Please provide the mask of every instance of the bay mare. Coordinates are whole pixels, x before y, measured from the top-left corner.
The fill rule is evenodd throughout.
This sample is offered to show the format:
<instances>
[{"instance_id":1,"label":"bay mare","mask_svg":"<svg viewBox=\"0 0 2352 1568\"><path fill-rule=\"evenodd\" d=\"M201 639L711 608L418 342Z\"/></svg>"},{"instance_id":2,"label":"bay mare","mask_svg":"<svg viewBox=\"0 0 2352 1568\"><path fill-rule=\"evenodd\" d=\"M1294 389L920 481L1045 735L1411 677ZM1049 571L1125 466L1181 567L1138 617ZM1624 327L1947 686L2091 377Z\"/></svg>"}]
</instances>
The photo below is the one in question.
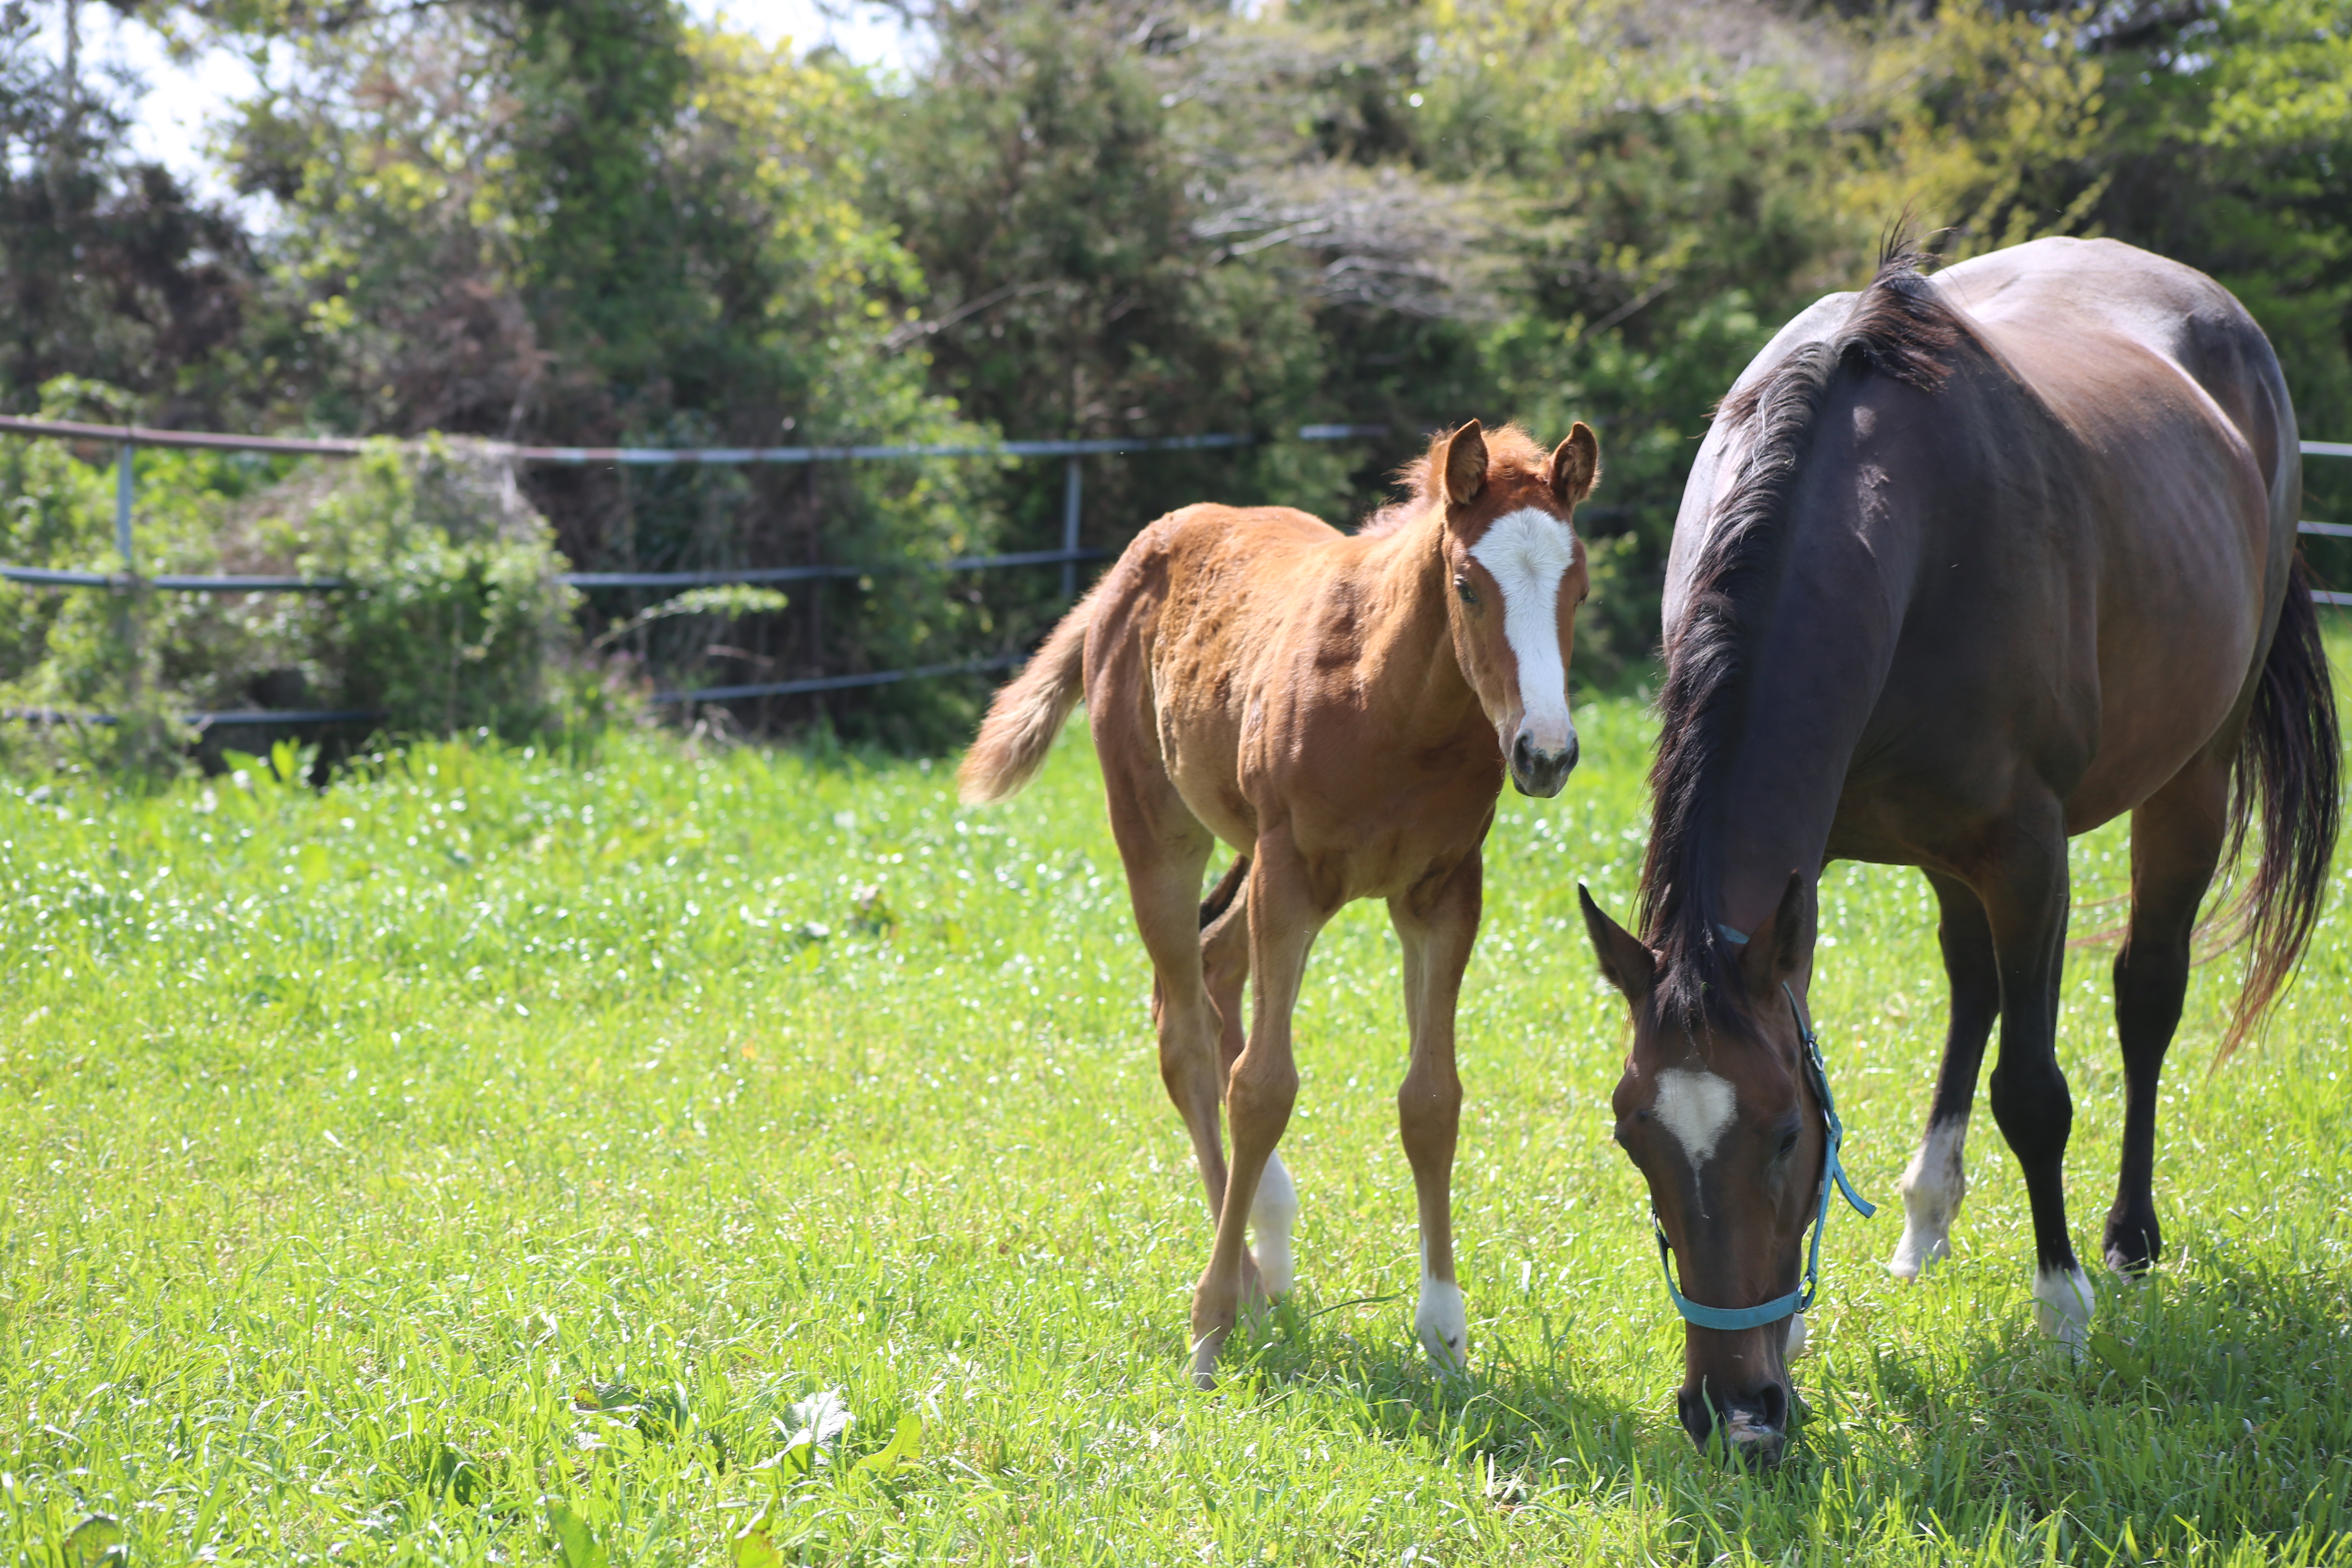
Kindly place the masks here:
<instances>
[{"instance_id":1,"label":"bay mare","mask_svg":"<svg viewBox=\"0 0 2352 1568\"><path fill-rule=\"evenodd\" d=\"M1583 900L1601 967L1633 1005L1634 1039L1614 1100L1617 1136L1645 1177L1688 1300L1720 1310L1760 1305L1794 1288L1823 1172L1824 1117L1800 1064L1799 1013L1815 965L1819 873L1839 858L1922 867L1937 895L1952 1013L1925 1138L1902 1181L1906 1224L1889 1268L1914 1277L1945 1254L1980 1058L1997 1016L2001 1033L1990 1108L2023 1173L2034 1227L2036 1312L2045 1331L2080 1346L2095 1300L2069 1236L2061 1170L2073 1110L2055 1052L2058 987L2068 912L2067 837L2131 814L2132 905L2113 981L2126 1089L2120 1176L2102 1243L2111 1268L2144 1270L2162 1251L2150 1186L2159 1069L2181 1012L2200 901L2260 815L2261 854L2240 908L2252 951L2223 1056L2245 1038L2294 967L2315 922L2338 824L2339 746L2329 676L2294 538L2301 484L2296 426L2274 354L2246 310L2202 274L2115 242L2043 239L1924 276L1898 245L1864 291L1824 299L1780 331L1727 397L1689 480L1669 563L1663 722L1638 939ZM1687 1324L1682 1424L1769 1464L1782 1449L1797 1318L1731 1331Z\"/></svg>"},{"instance_id":2,"label":"bay mare","mask_svg":"<svg viewBox=\"0 0 2352 1568\"><path fill-rule=\"evenodd\" d=\"M1527 795L1557 795L1578 756L1566 686L1576 612L1589 582L1571 513L1598 477L1597 442L1582 423L1549 456L1514 426L1486 434L1475 420L1441 439L1404 474L1413 494L1349 536L1294 509L1192 505L1150 524L995 700L959 773L966 803L1003 801L1030 780L1083 690L1137 922L1155 974L1154 1010L1162 1079L1191 1134L1216 1235L1192 1305L1192 1372L1205 1387L1243 1300L1288 1289L1296 1192L1276 1152L1297 1092L1289 1021L1314 937L1345 903L1384 898L1402 945L1411 1051L1398 1105L1402 1141L1415 1180L1423 1266L1415 1327L1433 1358L1459 1366L1466 1349L1466 1315L1453 1268L1449 1186L1462 1092L1454 1064L1454 1003L1480 920L1483 846L1506 770ZM1202 873L1219 839L1242 856L1203 904ZM1254 972L1254 1012L1244 1047L1239 1003ZM1220 1146L1220 1100L1233 1126L1231 1169Z\"/></svg>"}]
</instances>

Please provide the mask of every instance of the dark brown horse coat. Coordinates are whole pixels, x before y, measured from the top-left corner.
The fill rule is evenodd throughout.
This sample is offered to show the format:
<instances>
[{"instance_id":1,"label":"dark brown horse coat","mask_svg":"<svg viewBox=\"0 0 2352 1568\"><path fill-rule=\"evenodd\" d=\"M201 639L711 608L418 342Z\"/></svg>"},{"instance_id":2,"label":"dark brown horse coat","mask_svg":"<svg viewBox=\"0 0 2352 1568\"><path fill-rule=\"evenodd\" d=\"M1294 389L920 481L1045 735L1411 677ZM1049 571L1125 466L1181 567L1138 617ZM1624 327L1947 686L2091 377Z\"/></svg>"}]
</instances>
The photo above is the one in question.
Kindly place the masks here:
<instances>
[{"instance_id":1,"label":"dark brown horse coat","mask_svg":"<svg viewBox=\"0 0 2352 1568\"><path fill-rule=\"evenodd\" d=\"M1990 1104L2024 1171L2037 1237L2035 1295L2045 1329L2079 1344L2094 1302L2067 1232L2061 1168L2073 1108L2054 1055L2057 989L2068 908L2066 837L2133 813L2133 912L2115 984L2128 1089L2123 1166L2103 1250L2119 1270L2147 1267L2161 1247L2149 1189L2158 1074L2181 1007L2199 902L2260 802L2263 853L2249 892L2254 947L2233 1046L2288 974L2314 921L2336 826L2337 741L2326 667L2294 549L2300 480L2296 425L2273 353L2231 295L2195 271L2115 242L2050 239L1978 258L1926 279L1898 253L1864 292L1827 298L1784 329L1736 384L1696 461L1675 531L1666 602L1668 674L1640 941L1586 904L1601 964L1634 1004L1636 1041L1617 1095L1620 1137L1645 1173L1691 1300L1723 1308L1763 1301L1792 1288L1822 1161L1819 1115L1796 1068L1796 1022L1780 984L1803 998L1814 961L1817 876L1837 858L1921 866L1937 892L1954 1004L1941 1079L1923 1145L1903 1182L1907 1224L1891 1268L1914 1275L1938 1257L1962 1188L1961 1152L1981 1053L1997 1016L2002 1031ZM1683 1416L1700 1441L1717 1426L1766 1458L1778 1454L1787 1406L1784 1329L1688 1330Z\"/></svg>"}]
</instances>

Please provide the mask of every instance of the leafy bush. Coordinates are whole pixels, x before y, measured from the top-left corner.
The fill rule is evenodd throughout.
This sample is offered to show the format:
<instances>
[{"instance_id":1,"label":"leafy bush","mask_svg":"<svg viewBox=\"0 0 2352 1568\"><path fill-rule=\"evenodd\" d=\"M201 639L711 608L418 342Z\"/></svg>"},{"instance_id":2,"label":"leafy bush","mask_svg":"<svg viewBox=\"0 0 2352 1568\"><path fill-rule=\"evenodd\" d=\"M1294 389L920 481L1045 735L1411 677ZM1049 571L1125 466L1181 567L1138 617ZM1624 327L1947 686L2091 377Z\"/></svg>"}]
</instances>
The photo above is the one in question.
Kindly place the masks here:
<instances>
[{"instance_id":1,"label":"leafy bush","mask_svg":"<svg viewBox=\"0 0 2352 1568\"><path fill-rule=\"evenodd\" d=\"M263 708L371 710L383 731L416 735L479 728L518 736L556 721L551 679L571 663L572 593L557 580L564 565L545 520L521 497L509 462L481 444L436 439L407 446L385 441L354 460L320 459L297 466L199 452L141 453L135 551L142 574L244 574L344 578L350 586L338 593L216 595L0 585L0 696L12 707L121 720L115 725L68 730L66 742L91 762L121 761L127 750L169 744L155 730L189 713ZM46 440L0 447L0 552L16 564L119 571L113 548L111 463Z\"/></svg>"}]
</instances>

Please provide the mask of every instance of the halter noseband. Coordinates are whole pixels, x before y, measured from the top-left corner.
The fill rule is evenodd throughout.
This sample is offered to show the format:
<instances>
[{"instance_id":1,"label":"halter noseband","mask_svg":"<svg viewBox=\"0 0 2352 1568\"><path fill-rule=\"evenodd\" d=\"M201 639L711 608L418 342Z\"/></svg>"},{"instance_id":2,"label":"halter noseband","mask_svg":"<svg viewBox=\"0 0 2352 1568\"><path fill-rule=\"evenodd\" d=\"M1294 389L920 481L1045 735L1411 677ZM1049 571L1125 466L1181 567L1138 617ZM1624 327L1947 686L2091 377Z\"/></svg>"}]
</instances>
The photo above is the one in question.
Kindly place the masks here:
<instances>
[{"instance_id":1,"label":"halter noseband","mask_svg":"<svg viewBox=\"0 0 2352 1568\"><path fill-rule=\"evenodd\" d=\"M1826 1228L1832 1184L1856 1213L1865 1219L1875 1214L1874 1206L1859 1196L1846 1177L1840 1158L1843 1132L1813 1031L1787 982L1781 983L1799 1025L1804 1068L1821 1106L1826 1127L1823 1173L1802 1286L1798 1289L1753 1306L1735 1309L1706 1306L1690 1300L1677 1288L1671 1262L1671 1245L1653 1208L1651 1215L1667 1291L1675 1309L1687 1322L1714 1330L1737 1331L1764 1326L1809 1310L1817 1289L1822 1237ZM1744 946L1748 938L1727 926L1717 925L1722 935Z\"/></svg>"}]
</instances>

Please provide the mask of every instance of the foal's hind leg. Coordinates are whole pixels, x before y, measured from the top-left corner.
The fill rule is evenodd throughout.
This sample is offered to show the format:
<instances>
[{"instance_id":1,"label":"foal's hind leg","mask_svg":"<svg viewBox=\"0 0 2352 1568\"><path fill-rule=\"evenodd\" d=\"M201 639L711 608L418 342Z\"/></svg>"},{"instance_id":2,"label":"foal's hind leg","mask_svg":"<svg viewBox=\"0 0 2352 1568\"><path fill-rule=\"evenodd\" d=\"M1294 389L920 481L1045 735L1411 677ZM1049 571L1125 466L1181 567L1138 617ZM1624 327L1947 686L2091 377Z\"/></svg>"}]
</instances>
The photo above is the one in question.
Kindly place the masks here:
<instances>
[{"instance_id":1,"label":"foal's hind leg","mask_svg":"<svg viewBox=\"0 0 2352 1568\"><path fill-rule=\"evenodd\" d=\"M1964 1155L1967 1131L1982 1056L2000 1007L2000 980L1984 906L1970 888L1946 874L1926 873L1940 902L1938 939L1950 988L1950 1016L1940 1071L1921 1144L1900 1181L1906 1213L1905 1229L1887 1268L1897 1278L1917 1278L1948 1253L1948 1231L1965 1193Z\"/></svg>"},{"instance_id":2,"label":"foal's hind leg","mask_svg":"<svg viewBox=\"0 0 2352 1568\"><path fill-rule=\"evenodd\" d=\"M1136 761L1103 751L1112 828L1124 864L1137 927L1155 973L1151 1002L1162 1080L1190 1134L1212 1218L1222 1208L1227 1178L1219 1121L1224 1075L1216 1052L1218 1022L1203 980L1198 910L1201 873L1213 847L1213 836L1191 814L1152 758Z\"/></svg>"},{"instance_id":3,"label":"foal's hind leg","mask_svg":"<svg viewBox=\"0 0 2352 1568\"><path fill-rule=\"evenodd\" d=\"M1248 919L1245 889L1250 858L1239 856L1202 905L1202 957L1206 985L1220 1024L1218 1049L1223 1069L1228 1074L1244 1048L1246 1029L1241 1004L1249 972ZM1287 1293L1296 1279L1291 1237L1298 1207L1295 1187L1278 1152L1270 1156L1251 1207L1250 1228L1255 1243L1254 1255L1263 1289L1270 1298Z\"/></svg>"},{"instance_id":4,"label":"foal's hind leg","mask_svg":"<svg viewBox=\"0 0 2352 1568\"><path fill-rule=\"evenodd\" d=\"M1466 1310L1454 1274L1449 1184L1456 1149L1462 1089L1455 1065L1454 1023L1460 985L1476 935L1482 906L1482 861L1475 850L1440 880L1390 901L1391 917L1400 937L1411 1045L1410 1065L1398 1096L1401 1136L1415 1184L1423 1267L1415 1319L1416 1333L1430 1357L1446 1371L1459 1370L1466 1362Z\"/></svg>"},{"instance_id":5,"label":"foal's hind leg","mask_svg":"<svg viewBox=\"0 0 2352 1568\"><path fill-rule=\"evenodd\" d=\"M2104 1249L2108 1267L2121 1273L2138 1273L2161 1256L2161 1236L2152 1200L2152 1163L2159 1076L2185 998L2197 912L2211 880L2226 835L2229 770L2227 761L2209 756L2198 759L2134 812L2131 824L2132 910L2128 936L2114 964L2116 1022L2126 1076L2126 1100L2117 1193L2105 1228Z\"/></svg>"},{"instance_id":6,"label":"foal's hind leg","mask_svg":"<svg viewBox=\"0 0 2352 1568\"><path fill-rule=\"evenodd\" d=\"M1251 1208L1295 1102L1297 1079L1291 1045L1290 1020L1313 940L1332 911L1316 905L1303 864L1281 830L1261 831L1246 889L1251 971L1255 988L1249 1037L1226 1082L1226 1108L1233 1138L1233 1162L1209 1264L1196 1287L1192 1304L1193 1375L1202 1387L1212 1386L1218 1352L1237 1320L1248 1257L1244 1237Z\"/></svg>"}]
</instances>

